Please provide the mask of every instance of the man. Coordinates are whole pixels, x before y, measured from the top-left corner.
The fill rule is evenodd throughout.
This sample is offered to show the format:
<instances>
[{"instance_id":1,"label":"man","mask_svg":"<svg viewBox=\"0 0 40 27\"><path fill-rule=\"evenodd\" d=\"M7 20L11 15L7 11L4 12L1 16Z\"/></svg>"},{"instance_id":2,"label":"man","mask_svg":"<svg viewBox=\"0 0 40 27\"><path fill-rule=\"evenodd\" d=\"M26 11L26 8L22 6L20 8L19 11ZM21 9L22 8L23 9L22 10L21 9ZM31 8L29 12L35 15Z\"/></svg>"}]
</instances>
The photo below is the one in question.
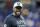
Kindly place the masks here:
<instances>
[{"instance_id":1,"label":"man","mask_svg":"<svg viewBox=\"0 0 40 27\"><path fill-rule=\"evenodd\" d=\"M22 3L18 2L16 2L13 7L14 12L12 12L14 13L10 15L5 19L4 23L4 27L25 27L26 23L25 25L25 20L24 19L21 15L22 11Z\"/></svg>"}]
</instances>

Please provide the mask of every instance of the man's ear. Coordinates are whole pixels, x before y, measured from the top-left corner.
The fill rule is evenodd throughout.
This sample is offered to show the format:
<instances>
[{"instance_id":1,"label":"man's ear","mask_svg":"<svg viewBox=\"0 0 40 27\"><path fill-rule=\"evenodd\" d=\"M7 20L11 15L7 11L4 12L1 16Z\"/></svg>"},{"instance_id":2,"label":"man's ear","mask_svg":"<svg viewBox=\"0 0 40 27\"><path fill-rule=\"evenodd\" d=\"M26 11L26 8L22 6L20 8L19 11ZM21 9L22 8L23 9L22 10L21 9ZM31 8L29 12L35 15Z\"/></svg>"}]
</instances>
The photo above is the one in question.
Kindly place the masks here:
<instances>
[{"instance_id":1,"label":"man's ear","mask_svg":"<svg viewBox=\"0 0 40 27\"><path fill-rule=\"evenodd\" d=\"M13 8L14 11L16 11L16 8Z\"/></svg>"},{"instance_id":2,"label":"man's ear","mask_svg":"<svg viewBox=\"0 0 40 27\"><path fill-rule=\"evenodd\" d=\"M13 10L15 9L14 7Z\"/></svg>"}]
</instances>

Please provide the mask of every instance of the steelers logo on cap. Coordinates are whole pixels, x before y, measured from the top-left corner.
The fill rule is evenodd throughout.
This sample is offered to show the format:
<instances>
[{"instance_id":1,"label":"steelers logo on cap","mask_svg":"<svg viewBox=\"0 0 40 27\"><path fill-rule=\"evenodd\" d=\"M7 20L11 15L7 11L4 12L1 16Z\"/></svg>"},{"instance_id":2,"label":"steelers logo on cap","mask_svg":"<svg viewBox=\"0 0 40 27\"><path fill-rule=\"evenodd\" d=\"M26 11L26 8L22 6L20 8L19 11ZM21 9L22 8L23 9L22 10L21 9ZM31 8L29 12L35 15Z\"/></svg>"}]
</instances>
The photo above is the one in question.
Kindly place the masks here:
<instances>
[{"instance_id":1,"label":"steelers logo on cap","mask_svg":"<svg viewBox=\"0 0 40 27\"><path fill-rule=\"evenodd\" d=\"M20 6L20 3L17 3L18 6Z\"/></svg>"}]
</instances>

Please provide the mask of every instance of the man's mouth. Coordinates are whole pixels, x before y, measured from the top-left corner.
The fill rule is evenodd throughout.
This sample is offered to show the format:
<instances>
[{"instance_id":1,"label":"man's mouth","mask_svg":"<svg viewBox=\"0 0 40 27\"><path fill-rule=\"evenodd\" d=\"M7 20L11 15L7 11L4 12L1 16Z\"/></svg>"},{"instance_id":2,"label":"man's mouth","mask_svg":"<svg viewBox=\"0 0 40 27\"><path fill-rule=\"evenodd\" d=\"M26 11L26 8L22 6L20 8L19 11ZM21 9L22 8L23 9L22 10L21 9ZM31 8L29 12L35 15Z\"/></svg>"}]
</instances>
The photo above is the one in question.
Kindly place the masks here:
<instances>
[{"instance_id":1,"label":"man's mouth","mask_svg":"<svg viewBox=\"0 0 40 27\"><path fill-rule=\"evenodd\" d=\"M17 14L20 14L20 12L17 12Z\"/></svg>"}]
</instances>

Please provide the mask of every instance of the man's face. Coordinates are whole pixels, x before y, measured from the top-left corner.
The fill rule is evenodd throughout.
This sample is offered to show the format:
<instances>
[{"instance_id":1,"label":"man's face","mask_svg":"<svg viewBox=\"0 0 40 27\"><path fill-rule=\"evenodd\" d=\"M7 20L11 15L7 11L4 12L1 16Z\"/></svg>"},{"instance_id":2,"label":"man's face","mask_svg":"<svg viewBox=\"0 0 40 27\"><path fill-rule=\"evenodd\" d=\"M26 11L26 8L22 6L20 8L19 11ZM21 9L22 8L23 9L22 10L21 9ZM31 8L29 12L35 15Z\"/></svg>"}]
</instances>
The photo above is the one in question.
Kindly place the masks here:
<instances>
[{"instance_id":1,"label":"man's face","mask_svg":"<svg viewBox=\"0 0 40 27\"><path fill-rule=\"evenodd\" d=\"M15 8L15 14L19 16L20 14L21 16L22 11L22 7L18 6L16 7Z\"/></svg>"}]
</instances>

